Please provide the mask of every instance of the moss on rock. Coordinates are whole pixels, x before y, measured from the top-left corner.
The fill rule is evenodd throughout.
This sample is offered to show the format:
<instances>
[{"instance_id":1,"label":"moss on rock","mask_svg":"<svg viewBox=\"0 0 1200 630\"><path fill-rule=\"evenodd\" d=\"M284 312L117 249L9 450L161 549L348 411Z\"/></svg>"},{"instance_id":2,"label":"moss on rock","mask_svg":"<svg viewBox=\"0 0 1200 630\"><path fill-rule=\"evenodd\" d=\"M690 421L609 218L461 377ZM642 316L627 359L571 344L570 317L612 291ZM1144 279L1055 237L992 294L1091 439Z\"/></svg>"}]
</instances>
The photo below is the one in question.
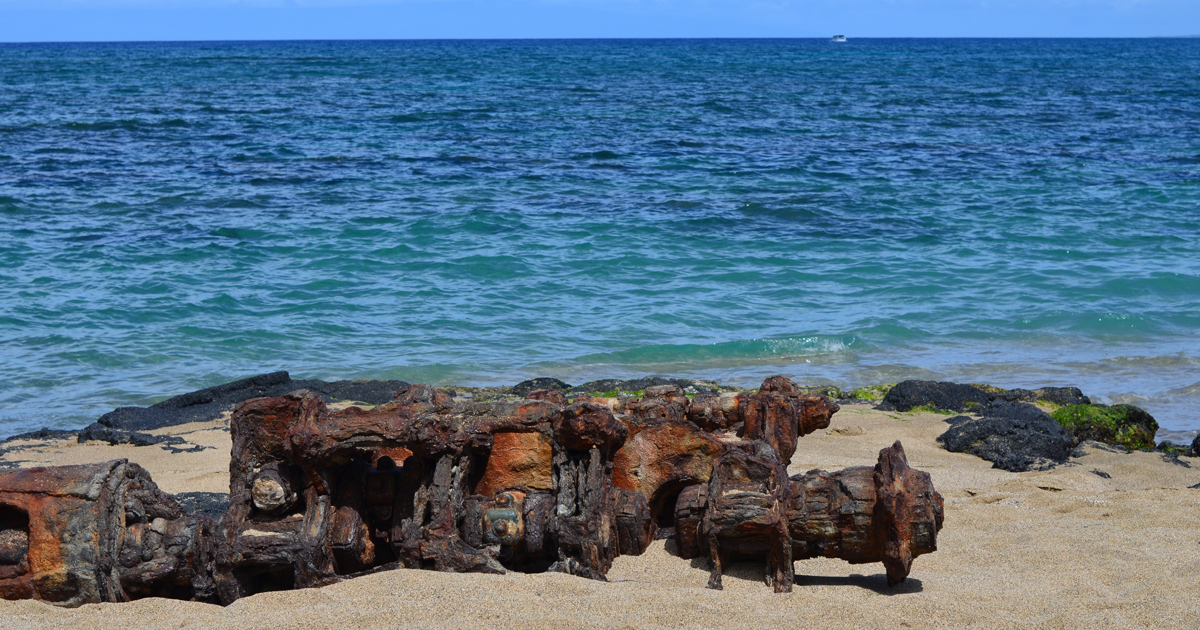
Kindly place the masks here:
<instances>
[{"instance_id":1,"label":"moss on rock","mask_svg":"<svg viewBox=\"0 0 1200 630\"><path fill-rule=\"evenodd\" d=\"M1009 390L987 384L971 383L970 385L985 392L993 394L999 394L1004 393L1009 391Z\"/></svg>"},{"instance_id":2,"label":"moss on rock","mask_svg":"<svg viewBox=\"0 0 1200 630\"><path fill-rule=\"evenodd\" d=\"M1163 441L1158 444L1156 450L1170 456L1192 456L1192 451L1190 446L1171 443L1172 442Z\"/></svg>"},{"instance_id":3,"label":"moss on rock","mask_svg":"<svg viewBox=\"0 0 1200 630\"><path fill-rule=\"evenodd\" d=\"M954 415L956 412L939 408L933 405L923 405L921 406L913 407L907 410L908 413L930 413L942 415Z\"/></svg>"},{"instance_id":4,"label":"moss on rock","mask_svg":"<svg viewBox=\"0 0 1200 630\"><path fill-rule=\"evenodd\" d=\"M1093 440L1109 444L1120 445L1132 450L1153 449L1158 425L1154 418L1147 412L1133 405L1119 405L1109 406L1097 404L1064 405L1050 415L1070 433L1077 444L1086 440Z\"/></svg>"},{"instance_id":5,"label":"moss on rock","mask_svg":"<svg viewBox=\"0 0 1200 630\"><path fill-rule=\"evenodd\" d=\"M805 386L803 385L798 388L802 394L811 395L821 395L831 400L838 400L845 396L838 386L826 385Z\"/></svg>"},{"instance_id":6,"label":"moss on rock","mask_svg":"<svg viewBox=\"0 0 1200 630\"><path fill-rule=\"evenodd\" d=\"M860 387L849 391L849 397L854 399L870 401L881 401L886 395L897 383L882 384Z\"/></svg>"}]
</instances>

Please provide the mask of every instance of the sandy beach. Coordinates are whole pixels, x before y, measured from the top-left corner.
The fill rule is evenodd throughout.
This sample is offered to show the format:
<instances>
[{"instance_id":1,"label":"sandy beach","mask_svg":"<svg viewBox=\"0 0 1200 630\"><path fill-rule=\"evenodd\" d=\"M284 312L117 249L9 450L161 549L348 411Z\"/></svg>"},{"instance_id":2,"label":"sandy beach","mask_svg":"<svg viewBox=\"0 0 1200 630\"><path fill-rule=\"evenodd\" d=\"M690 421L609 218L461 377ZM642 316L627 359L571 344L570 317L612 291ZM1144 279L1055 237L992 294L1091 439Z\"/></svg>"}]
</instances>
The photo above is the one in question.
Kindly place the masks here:
<instances>
[{"instance_id":1,"label":"sandy beach","mask_svg":"<svg viewBox=\"0 0 1200 630\"><path fill-rule=\"evenodd\" d=\"M459 626L490 628L760 628L777 627L816 628L1187 628L1200 623L1200 488L1200 460L1183 458L1180 465L1152 452L1121 453L1093 447L1069 463L1044 472L1009 473L973 456L946 452L934 440L947 426L943 414L882 412L863 404L848 404L835 416L829 429L802 438L789 473L871 464L881 448L901 439L913 466L929 472L947 502L938 551L915 560L909 580L894 589L887 587L882 565L851 565L836 559L797 561L795 592L775 595L761 580L761 565L737 564L727 573L723 592L706 589L707 561L678 559L671 540L657 540L643 556L618 558L605 583L557 574L473 575L401 569L349 580L325 588L257 594L226 607L161 599L63 609L34 601L0 602L0 627L147 628L439 628ZM159 430L211 449L173 454L157 446L78 445L72 440L20 443L2 459L27 467L127 458L144 466L168 492L227 492L230 441L224 420Z\"/></svg>"}]
</instances>

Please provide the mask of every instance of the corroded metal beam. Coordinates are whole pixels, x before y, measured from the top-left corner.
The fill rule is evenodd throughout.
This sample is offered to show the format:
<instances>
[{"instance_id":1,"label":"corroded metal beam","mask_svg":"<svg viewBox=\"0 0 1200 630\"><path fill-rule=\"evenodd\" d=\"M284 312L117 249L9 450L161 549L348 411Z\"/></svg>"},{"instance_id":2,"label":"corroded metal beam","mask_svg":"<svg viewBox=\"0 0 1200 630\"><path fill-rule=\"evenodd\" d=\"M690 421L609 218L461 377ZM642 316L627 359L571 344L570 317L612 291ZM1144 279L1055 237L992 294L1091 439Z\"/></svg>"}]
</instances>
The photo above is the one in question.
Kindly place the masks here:
<instances>
[{"instance_id":1,"label":"corroded metal beam","mask_svg":"<svg viewBox=\"0 0 1200 630\"><path fill-rule=\"evenodd\" d=\"M926 473L910 469L900 443L882 451L876 466L785 476L799 437L828 425L838 406L821 396L806 395L786 377L771 377L755 393L686 395L678 386L650 387L639 400L568 398L560 391L540 390L517 402L455 402L446 391L422 385L408 386L386 405L330 411L318 395L304 390L240 403L231 418L230 503L220 521L188 515L135 464L124 461L0 473L0 597L40 599L68 605L152 596L228 602L262 591L319 586L362 573L397 568L420 568L453 572L556 571L603 580L616 556L644 553L660 528L673 528L680 556L711 558L710 586L720 588L724 564L735 559L766 559L768 582L778 591L792 590L792 560L821 556L885 564L890 585L905 579L914 557L935 550L943 506Z\"/></svg>"}]
</instances>

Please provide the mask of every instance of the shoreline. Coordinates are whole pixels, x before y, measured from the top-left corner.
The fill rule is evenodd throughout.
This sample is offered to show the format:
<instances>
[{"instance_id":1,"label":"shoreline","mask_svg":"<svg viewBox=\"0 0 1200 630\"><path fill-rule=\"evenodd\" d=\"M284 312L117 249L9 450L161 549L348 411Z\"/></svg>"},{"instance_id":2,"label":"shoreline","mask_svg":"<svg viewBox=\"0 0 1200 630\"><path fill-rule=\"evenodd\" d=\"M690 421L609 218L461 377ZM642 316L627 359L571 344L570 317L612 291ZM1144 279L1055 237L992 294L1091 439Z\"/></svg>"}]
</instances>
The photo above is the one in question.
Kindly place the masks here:
<instances>
[{"instance_id":1,"label":"shoreline","mask_svg":"<svg viewBox=\"0 0 1200 630\"><path fill-rule=\"evenodd\" d=\"M75 439L146 446L157 445L175 454L190 448L205 448L162 429L196 423L210 423L228 417L237 403L254 397L275 396L300 389L315 390L328 404L374 406L390 401L394 393L410 384L406 381L365 379L334 381L311 379L292 379L286 370L258 375L174 396L148 407L121 407L104 414L91 424L79 429L42 429L0 438L0 463L8 452L23 449L40 440ZM723 392L748 391L754 389L719 383L711 380L651 376L632 379L600 379L573 386L556 378L544 377L529 379L512 386L444 386L457 401L518 400L530 391L545 388L562 390L569 395L586 394L600 397L637 396L651 385L677 384L690 394L700 391ZM824 395L840 404L855 403L879 404L895 382L844 390L833 384L801 385L803 391ZM1170 445L1164 452L1176 452L1171 447L1187 449L1193 441L1200 441L1200 431L1188 432L1159 429L1155 444ZM1020 392L1041 390L1007 390L984 384L969 385L990 392Z\"/></svg>"},{"instance_id":2,"label":"shoreline","mask_svg":"<svg viewBox=\"0 0 1200 630\"><path fill-rule=\"evenodd\" d=\"M1071 342L1035 344L1031 347L994 342L981 347L948 342L927 344L923 347L890 347L786 357L757 357L744 361L722 359L711 365L704 363L704 353L717 347L708 345L677 347L702 355L691 360L681 355L671 362L645 362L639 351L630 357L603 354L562 361L542 361L529 364L474 366L454 363L436 367L409 366L381 367L369 362L366 369L331 371L326 365L312 366L300 360L292 367L315 382L348 383L385 379L425 383L440 387L508 387L517 380L511 376L549 374L574 384L603 375L629 380L661 373L752 389L767 376L782 374L799 383L853 388L912 379L992 384L1005 388L1034 388L1047 385L1080 387L1093 398L1108 404L1132 404L1147 409L1160 423L1164 438L1189 443L1200 431L1200 418L1194 411L1200 403L1200 360L1181 341L1163 346L1128 344L1102 348L1076 347ZM211 371L204 379L190 374L141 374L116 371L102 389L95 386L96 375L80 374L81 380L67 378L50 387L25 387L18 381L11 393L4 434L20 434L46 427L76 431L118 406L153 405L169 394L220 383ZM241 376L234 370L228 378Z\"/></svg>"}]
</instances>

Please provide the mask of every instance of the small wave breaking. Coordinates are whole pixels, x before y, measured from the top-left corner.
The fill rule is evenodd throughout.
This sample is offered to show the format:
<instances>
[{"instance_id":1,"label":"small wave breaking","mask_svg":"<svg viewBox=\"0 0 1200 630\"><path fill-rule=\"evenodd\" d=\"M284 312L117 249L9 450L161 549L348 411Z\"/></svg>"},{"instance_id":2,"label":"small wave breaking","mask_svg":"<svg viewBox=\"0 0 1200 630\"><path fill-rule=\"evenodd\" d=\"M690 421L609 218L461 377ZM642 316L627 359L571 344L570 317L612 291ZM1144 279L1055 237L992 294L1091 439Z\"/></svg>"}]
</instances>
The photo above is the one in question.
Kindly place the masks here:
<instances>
[{"instance_id":1,"label":"small wave breaking","mask_svg":"<svg viewBox=\"0 0 1200 630\"><path fill-rule=\"evenodd\" d=\"M614 352L588 354L575 359L570 363L597 367L609 366L642 370L707 369L767 364L782 365L809 362L819 358L829 362L830 356L868 349L868 343L855 336L808 335L729 341L710 344L669 344L641 346Z\"/></svg>"}]
</instances>

